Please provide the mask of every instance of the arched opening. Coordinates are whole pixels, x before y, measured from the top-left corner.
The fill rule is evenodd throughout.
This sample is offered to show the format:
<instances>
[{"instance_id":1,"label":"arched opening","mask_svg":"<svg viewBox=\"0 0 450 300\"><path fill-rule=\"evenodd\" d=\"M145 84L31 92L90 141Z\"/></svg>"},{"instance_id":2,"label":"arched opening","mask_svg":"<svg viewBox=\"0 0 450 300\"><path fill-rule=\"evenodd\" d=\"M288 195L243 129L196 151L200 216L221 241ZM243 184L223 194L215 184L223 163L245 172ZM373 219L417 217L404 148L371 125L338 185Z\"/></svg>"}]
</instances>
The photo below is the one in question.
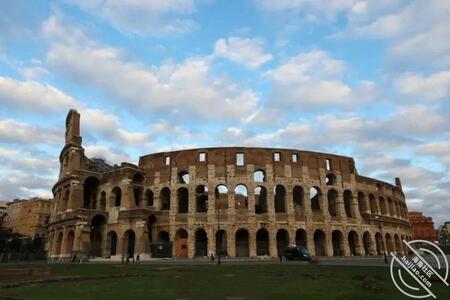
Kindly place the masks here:
<instances>
[{"instance_id":1,"label":"arched opening","mask_svg":"<svg viewBox=\"0 0 450 300\"><path fill-rule=\"evenodd\" d=\"M342 256L344 255L343 242L343 236L341 232L338 230L336 230L332 232L332 240L333 252L333 256Z\"/></svg>"},{"instance_id":2,"label":"arched opening","mask_svg":"<svg viewBox=\"0 0 450 300\"><path fill-rule=\"evenodd\" d=\"M360 192L358 192L358 202L359 210L361 215L366 213L367 208L366 206L365 197L364 193Z\"/></svg>"},{"instance_id":3,"label":"arched opening","mask_svg":"<svg viewBox=\"0 0 450 300\"><path fill-rule=\"evenodd\" d=\"M247 230L243 229L240 229L236 231L235 237L236 257L249 257L249 235Z\"/></svg>"},{"instance_id":4,"label":"arched opening","mask_svg":"<svg viewBox=\"0 0 450 300\"><path fill-rule=\"evenodd\" d=\"M304 205L304 191L302 187L300 186L295 186L293 189L293 196L294 210L296 215L299 216L303 213L302 212Z\"/></svg>"},{"instance_id":5,"label":"arched opening","mask_svg":"<svg viewBox=\"0 0 450 300\"><path fill-rule=\"evenodd\" d=\"M156 223L156 216L154 215L150 215L147 220L148 239L150 244L154 242L154 240L156 237L157 228Z\"/></svg>"},{"instance_id":6,"label":"arched opening","mask_svg":"<svg viewBox=\"0 0 450 300\"><path fill-rule=\"evenodd\" d=\"M267 230L263 228L262 228L257 231L256 236L256 248L257 256L260 256L269 255L269 235Z\"/></svg>"},{"instance_id":7,"label":"arched opening","mask_svg":"<svg viewBox=\"0 0 450 300\"><path fill-rule=\"evenodd\" d=\"M396 233L394 236L395 246L395 250L397 253L397 254L402 252L403 251L402 248L401 242L399 237Z\"/></svg>"},{"instance_id":8,"label":"arched opening","mask_svg":"<svg viewBox=\"0 0 450 300\"><path fill-rule=\"evenodd\" d=\"M171 195L170 190L170 189L166 187L164 187L160 192L160 200L161 210L170 210Z\"/></svg>"},{"instance_id":9,"label":"arched opening","mask_svg":"<svg viewBox=\"0 0 450 300\"><path fill-rule=\"evenodd\" d=\"M350 231L348 235L348 242L350 253L351 256L355 256L359 255L359 239L358 234L354 231Z\"/></svg>"},{"instance_id":10,"label":"arched opening","mask_svg":"<svg viewBox=\"0 0 450 300\"><path fill-rule=\"evenodd\" d=\"M275 201L275 213L285 213L286 211L286 192L285 187L281 185L277 185L275 188L274 203Z\"/></svg>"},{"instance_id":11,"label":"arched opening","mask_svg":"<svg viewBox=\"0 0 450 300\"><path fill-rule=\"evenodd\" d=\"M61 200L60 201L60 207L59 211L63 212L67 210L68 206L69 199L70 193L70 191L68 190L66 190Z\"/></svg>"},{"instance_id":12,"label":"arched opening","mask_svg":"<svg viewBox=\"0 0 450 300\"><path fill-rule=\"evenodd\" d=\"M226 231L221 229L217 231L215 236L216 240L216 255L227 256L227 236Z\"/></svg>"},{"instance_id":13,"label":"arched opening","mask_svg":"<svg viewBox=\"0 0 450 300\"><path fill-rule=\"evenodd\" d=\"M94 257L98 257L102 256L102 242L103 234L106 222L105 216L101 215L97 215L95 216L94 216L91 222L90 243L90 247L89 256Z\"/></svg>"},{"instance_id":14,"label":"arched opening","mask_svg":"<svg viewBox=\"0 0 450 300\"><path fill-rule=\"evenodd\" d=\"M72 254L74 242L74 231L70 230L72 231L69 231L68 235L65 242L65 254L69 254L71 256Z\"/></svg>"},{"instance_id":15,"label":"arched opening","mask_svg":"<svg viewBox=\"0 0 450 300\"><path fill-rule=\"evenodd\" d=\"M208 191L207 187L203 185L199 185L196 189L196 211L200 213L204 213L207 212L208 208Z\"/></svg>"},{"instance_id":16,"label":"arched opening","mask_svg":"<svg viewBox=\"0 0 450 300\"><path fill-rule=\"evenodd\" d=\"M190 176L188 172L186 171L180 171L178 174L178 183L185 184L189 184L190 180Z\"/></svg>"},{"instance_id":17,"label":"arched opening","mask_svg":"<svg viewBox=\"0 0 450 300\"><path fill-rule=\"evenodd\" d=\"M329 214L333 217L337 216L337 203L338 193L336 190L332 189L330 189L327 196L328 198L328 206Z\"/></svg>"},{"instance_id":18,"label":"arched opening","mask_svg":"<svg viewBox=\"0 0 450 300\"><path fill-rule=\"evenodd\" d=\"M110 231L107 236L107 242L109 246L109 257L114 256L117 254L117 236L116 232L112 231Z\"/></svg>"},{"instance_id":19,"label":"arched opening","mask_svg":"<svg viewBox=\"0 0 450 300\"><path fill-rule=\"evenodd\" d=\"M336 177L335 175L330 173L331 174L327 174L326 177L325 182L326 180L326 185L335 185L336 183Z\"/></svg>"},{"instance_id":20,"label":"arched opening","mask_svg":"<svg viewBox=\"0 0 450 300\"><path fill-rule=\"evenodd\" d=\"M215 189L216 208L220 210L229 208L228 207L228 189L226 185L220 184Z\"/></svg>"},{"instance_id":21,"label":"arched opening","mask_svg":"<svg viewBox=\"0 0 450 300\"><path fill-rule=\"evenodd\" d=\"M311 187L310 190L310 194L311 208L313 212L319 212L321 209L321 190L317 187Z\"/></svg>"},{"instance_id":22,"label":"arched opening","mask_svg":"<svg viewBox=\"0 0 450 300\"><path fill-rule=\"evenodd\" d=\"M395 214L395 210L394 205L392 199L388 198L388 205L389 211L389 215L394 216Z\"/></svg>"},{"instance_id":23,"label":"arched opening","mask_svg":"<svg viewBox=\"0 0 450 300\"><path fill-rule=\"evenodd\" d=\"M385 236L385 240L386 244L387 255L390 255L394 250L394 246L392 238L390 234L388 232Z\"/></svg>"},{"instance_id":24,"label":"arched opening","mask_svg":"<svg viewBox=\"0 0 450 300\"><path fill-rule=\"evenodd\" d=\"M143 192L142 187L134 187L133 189L133 193L135 205L136 207L140 207L140 206L142 202L142 196Z\"/></svg>"},{"instance_id":25,"label":"arched opening","mask_svg":"<svg viewBox=\"0 0 450 300\"><path fill-rule=\"evenodd\" d=\"M207 249L207 235L204 229L198 229L195 233L195 256L199 257L203 257L208 256Z\"/></svg>"},{"instance_id":26,"label":"arched opening","mask_svg":"<svg viewBox=\"0 0 450 300\"><path fill-rule=\"evenodd\" d=\"M255 213L258 214L262 214L267 213L267 192L266 188L262 186L259 186L255 188Z\"/></svg>"},{"instance_id":27,"label":"arched opening","mask_svg":"<svg viewBox=\"0 0 450 300\"><path fill-rule=\"evenodd\" d=\"M266 176L264 171L260 169L258 170L256 170L253 174L254 183L255 182L265 182L265 176Z\"/></svg>"},{"instance_id":28,"label":"arched opening","mask_svg":"<svg viewBox=\"0 0 450 300\"><path fill-rule=\"evenodd\" d=\"M376 248L377 255L382 255L383 253L384 248L383 244L383 240L381 234L378 232L375 234Z\"/></svg>"},{"instance_id":29,"label":"arched opening","mask_svg":"<svg viewBox=\"0 0 450 300\"><path fill-rule=\"evenodd\" d=\"M106 192L104 191L102 191L100 195L100 201L98 209L101 210L105 210L106 206Z\"/></svg>"},{"instance_id":30,"label":"arched opening","mask_svg":"<svg viewBox=\"0 0 450 300\"><path fill-rule=\"evenodd\" d=\"M128 258L133 258L135 253L135 234L133 230L129 229L124 234L123 242L124 248L123 254L125 252Z\"/></svg>"},{"instance_id":31,"label":"arched opening","mask_svg":"<svg viewBox=\"0 0 450 300\"><path fill-rule=\"evenodd\" d=\"M113 198L114 198L112 203L113 203L115 207L120 207L121 205L121 195L122 197L121 189L118 187L114 187L112 190Z\"/></svg>"},{"instance_id":32,"label":"arched opening","mask_svg":"<svg viewBox=\"0 0 450 300\"><path fill-rule=\"evenodd\" d=\"M170 242L170 236L168 232L166 231L160 231L158 234L158 238L157 236L158 242Z\"/></svg>"},{"instance_id":33,"label":"arched opening","mask_svg":"<svg viewBox=\"0 0 450 300\"><path fill-rule=\"evenodd\" d=\"M189 197L189 193L187 188L183 187L182 187L177 190L178 212L179 213L188 213Z\"/></svg>"},{"instance_id":34,"label":"arched opening","mask_svg":"<svg viewBox=\"0 0 450 300\"><path fill-rule=\"evenodd\" d=\"M349 218L354 217L352 210L353 195L351 191L349 190L345 190L343 195L344 199L344 205L346 216Z\"/></svg>"},{"instance_id":35,"label":"arched opening","mask_svg":"<svg viewBox=\"0 0 450 300\"><path fill-rule=\"evenodd\" d=\"M370 194L369 197L369 202L370 206L371 214L377 214L378 212L378 207L377 205L375 196L372 194Z\"/></svg>"},{"instance_id":36,"label":"arched opening","mask_svg":"<svg viewBox=\"0 0 450 300\"><path fill-rule=\"evenodd\" d=\"M176 233L175 238L175 256L178 258L187 258L188 256L188 235L187 231L183 229L179 229Z\"/></svg>"},{"instance_id":37,"label":"arched opening","mask_svg":"<svg viewBox=\"0 0 450 300\"><path fill-rule=\"evenodd\" d=\"M284 253L289 244L289 234L287 230L283 229L279 229L276 234L277 248L278 256L284 256Z\"/></svg>"},{"instance_id":38,"label":"arched opening","mask_svg":"<svg viewBox=\"0 0 450 300\"><path fill-rule=\"evenodd\" d=\"M61 231L58 235L56 242L55 256L56 255L60 255L61 253L62 244L63 240L63 234Z\"/></svg>"},{"instance_id":39,"label":"arched opening","mask_svg":"<svg viewBox=\"0 0 450 300\"><path fill-rule=\"evenodd\" d=\"M235 197L235 207L236 209L247 208L248 206L248 191L246 186L242 184L240 184L236 186L234 191Z\"/></svg>"},{"instance_id":40,"label":"arched opening","mask_svg":"<svg viewBox=\"0 0 450 300\"><path fill-rule=\"evenodd\" d=\"M145 194L146 204L147 206L152 207L154 206L154 194L152 190L148 189Z\"/></svg>"},{"instance_id":41,"label":"arched opening","mask_svg":"<svg viewBox=\"0 0 450 300\"><path fill-rule=\"evenodd\" d=\"M306 248L307 246L307 238L306 231L302 229L299 229L296 231L295 242L297 246L302 246Z\"/></svg>"},{"instance_id":42,"label":"arched opening","mask_svg":"<svg viewBox=\"0 0 450 300\"><path fill-rule=\"evenodd\" d=\"M385 199L383 197L379 197L379 203L382 216L383 215L387 215L387 208Z\"/></svg>"},{"instance_id":43,"label":"arched opening","mask_svg":"<svg viewBox=\"0 0 450 300\"><path fill-rule=\"evenodd\" d=\"M363 246L365 255L368 256L372 254L373 250L373 245L371 236L369 232L367 230L363 235Z\"/></svg>"},{"instance_id":44,"label":"arched opening","mask_svg":"<svg viewBox=\"0 0 450 300\"><path fill-rule=\"evenodd\" d=\"M325 244L326 242L325 237L325 233L321 230L316 230L314 233L314 237L315 251L315 255L318 256L326 256L326 249Z\"/></svg>"},{"instance_id":45,"label":"arched opening","mask_svg":"<svg viewBox=\"0 0 450 300\"><path fill-rule=\"evenodd\" d=\"M85 180L84 184L83 199L83 207L87 209L96 209L97 196L99 184L100 184L99 180L95 177L89 177Z\"/></svg>"}]
</instances>

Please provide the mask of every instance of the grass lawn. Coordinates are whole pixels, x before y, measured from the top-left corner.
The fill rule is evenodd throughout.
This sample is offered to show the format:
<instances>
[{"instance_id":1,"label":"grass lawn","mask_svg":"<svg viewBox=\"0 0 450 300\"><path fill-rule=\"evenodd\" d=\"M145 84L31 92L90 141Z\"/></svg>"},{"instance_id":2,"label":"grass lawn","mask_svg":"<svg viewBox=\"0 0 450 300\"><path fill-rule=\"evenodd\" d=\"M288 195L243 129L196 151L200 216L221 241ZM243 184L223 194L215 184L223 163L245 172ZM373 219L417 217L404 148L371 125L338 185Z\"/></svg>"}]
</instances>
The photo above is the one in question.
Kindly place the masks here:
<instances>
[{"instance_id":1,"label":"grass lawn","mask_svg":"<svg viewBox=\"0 0 450 300\"><path fill-rule=\"evenodd\" d=\"M0 288L0 300L4 295L21 299L147 299L188 299L197 300L206 299L211 300L227 299L234 300L267 299L371 299L409 299L396 289L391 281L388 268L372 267L352 267L290 264L291 265L262 264L248 265L225 264L220 266L177 266L165 265L161 266L149 265L42 265L35 268L51 268L51 278L69 276L65 281L28 284L11 288ZM450 288L444 288L443 284L435 282L432 289L438 299L450 299ZM0 286L10 282L17 282L22 279L5 278L0 276ZM30 266L0 266L0 275L2 270ZM108 275L131 276L120 278L107 278ZM91 276L74 280L74 276ZM103 276L100 280L94 276Z\"/></svg>"}]
</instances>

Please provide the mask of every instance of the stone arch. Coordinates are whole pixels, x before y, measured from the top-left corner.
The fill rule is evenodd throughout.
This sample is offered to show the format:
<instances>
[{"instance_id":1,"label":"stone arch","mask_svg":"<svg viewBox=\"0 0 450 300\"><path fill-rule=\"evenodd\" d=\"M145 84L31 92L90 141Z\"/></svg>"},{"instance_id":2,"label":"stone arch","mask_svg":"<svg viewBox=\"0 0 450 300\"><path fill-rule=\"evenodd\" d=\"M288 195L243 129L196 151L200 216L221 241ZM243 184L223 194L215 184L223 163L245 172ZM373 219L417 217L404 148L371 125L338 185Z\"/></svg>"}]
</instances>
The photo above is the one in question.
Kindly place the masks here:
<instances>
[{"instance_id":1,"label":"stone arch","mask_svg":"<svg viewBox=\"0 0 450 300\"><path fill-rule=\"evenodd\" d=\"M370 210L371 214L378 214L378 207L375 196L372 194L370 194L369 197Z\"/></svg>"},{"instance_id":2,"label":"stone arch","mask_svg":"<svg viewBox=\"0 0 450 300\"><path fill-rule=\"evenodd\" d=\"M234 190L235 202L235 207L236 209L247 208L248 206L248 191L247 187L243 184L237 184Z\"/></svg>"},{"instance_id":3,"label":"stone arch","mask_svg":"<svg viewBox=\"0 0 450 300\"><path fill-rule=\"evenodd\" d=\"M330 216L334 217L337 216L337 210L338 192L334 189L330 189L327 194L328 202L328 208Z\"/></svg>"},{"instance_id":4,"label":"stone arch","mask_svg":"<svg viewBox=\"0 0 450 300\"><path fill-rule=\"evenodd\" d=\"M364 193L360 192L358 192L358 204L359 210L361 215L366 214L367 209L366 204L365 196Z\"/></svg>"},{"instance_id":5,"label":"stone arch","mask_svg":"<svg viewBox=\"0 0 450 300\"><path fill-rule=\"evenodd\" d=\"M355 216L353 210L353 193L349 190L345 190L343 194L344 201L344 205L345 211L347 217L350 218Z\"/></svg>"},{"instance_id":6,"label":"stone arch","mask_svg":"<svg viewBox=\"0 0 450 300\"><path fill-rule=\"evenodd\" d=\"M327 255L326 246L326 237L324 231L318 229L314 232L314 236L315 250L315 255L318 256L325 256Z\"/></svg>"},{"instance_id":7,"label":"stone arch","mask_svg":"<svg viewBox=\"0 0 450 300\"><path fill-rule=\"evenodd\" d=\"M97 196L98 190L100 183L98 179L98 178L91 176L84 181L83 190L83 208L90 209L96 209Z\"/></svg>"},{"instance_id":8,"label":"stone arch","mask_svg":"<svg viewBox=\"0 0 450 300\"><path fill-rule=\"evenodd\" d=\"M106 218L102 215L97 214L93 217L91 221L90 244L90 246L89 255L93 257L98 257L102 256L102 251L103 233L105 228L106 222Z\"/></svg>"},{"instance_id":9,"label":"stone arch","mask_svg":"<svg viewBox=\"0 0 450 300\"><path fill-rule=\"evenodd\" d=\"M189 205L189 194L188 189L184 187L180 187L177 191L178 211L178 213L188 213Z\"/></svg>"},{"instance_id":10,"label":"stone arch","mask_svg":"<svg viewBox=\"0 0 450 300\"><path fill-rule=\"evenodd\" d=\"M112 190L112 192L114 199L112 202L112 205L113 203L115 207L119 207L121 206L121 202L122 194L121 189L118 187L114 187Z\"/></svg>"},{"instance_id":11,"label":"stone arch","mask_svg":"<svg viewBox=\"0 0 450 300\"><path fill-rule=\"evenodd\" d=\"M183 184L189 184L190 180L190 176L188 172L184 170L183 170L179 172L178 173L178 183Z\"/></svg>"},{"instance_id":12,"label":"stone arch","mask_svg":"<svg viewBox=\"0 0 450 300\"><path fill-rule=\"evenodd\" d=\"M286 190L284 186L282 185L276 185L274 192L274 199L275 209L275 213L285 213L286 211Z\"/></svg>"},{"instance_id":13,"label":"stone arch","mask_svg":"<svg viewBox=\"0 0 450 300\"><path fill-rule=\"evenodd\" d=\"M374 247L370 232L369 231L365 231L363 235L363 246L365 255L368 256L370 255L374 252L373 245Z\"/></svg>"},{"instance_id":14,"label":"stone arch","mask_svg":"<svg viewBox=\"0 0 450 300\"><path fill-rule=\"evenodd\" d=\"M295 242L297 246L302 246L306 248L307 246L307 234L305 230L303 229L297 229L296 232L295 238Z\"/></svg>"},{"instance_id":15,"label":"stone arch","mask_svg":"<svg viewBox=\"0 0 450 300\"><path fill-rule=\"evenodd\" d=\"M183 229L179 229L176 233L175 238L175 256L178 258L187 258L188 256L188 233L187 231Z\"/></svg>"},{"instance_id":16,"label":"stone arch","mask_svg":"<svg viewBox=\"0 0 450 300\"><path fill-rule=\"evenodd\" d=\"M399 237L398 234L396 234L394 235L395 249L396 253L401 253L403 251L401 242Z\"/></svg>"},{"instance_id":17,"label":"stone arch","mask_svg":"<svg viewBox=\"0 0 450 300\"><path fill-rule=\"evenodd\" d=\"M215 189L215 193L216 205L217 209L227 209L228 207L228 190L227 186L223 184L218 184Z\"/></svg>"},{"instance_id":18,"label":"stone arch","mask_svg":"<svg viewBox=\"0 0 450 300\"><path fill-rule=\"evenodd\" d=\"M332 240L333 252L333 256L342 256L344 255L344 251L343 247L344 243L344 240L342 232L338 230L334 230L332 233Z\"/></svg>"},{"instance_id":19,"label":"stone arch","mask_svg":"<svg viewBox=\"0 0 450 300\"><path fill-rule=\"evenodd\" d=\"M382 235L378 232L375 235L376 250L377 254L378 255L382 255L384 250L384 247Z\"/></svg>"},{"instance_id":20,"label":"stone arch","mask_svg":"<svg viewBox=\"0 0 450 300\"><path fill-rule=\"evenodd\" d=\"M260 228L256 233L256 251L257 256L271 255L269 253L269 235L268 231L264 228Z\"/></svg>"},{"instance_id":21,"label":"stone arch","mask_svg":"<svg viewBox=\"0 0 450 300\"><path fill-rule=\"evenodd\" d=\"M135 233L133 230L129 229L124 233L123 240L123 253L125 253L129 258L133 258L135 253L135 244L136 238Z\"/></svg>"},{"instance_id":22,"label":"stone arch","mask_svg":"<svg viewBox=\"0 0 450 300\"><path fill-rule=\"evenodd\" d=\"M153 207L154 205L154 194L152 190L151 189L147 189L145 193L146 205L150 207Z\"/></svg>"},{"instance_id":23,"label":"stone arch","mask_svg":"<svg viewBox=\"0 0 450 300\"><path fill-rule=\"evenodd\" d=\"M98 209L101 210L105 210L106 206L106 192L104 191L102 191L100 195L100 201Z\"/></svg>"},{"instance_id":24,"label":"stone arch","mask_svg":"<svg viewBox=\"0 0 450 300\"><path fill-rule=\"evenodd\" d=\"M314 213L315 210L316 212L321 211L322 207L321 206L322 198L322 194L320 188L314 186L310 188L310 195L311 209Z\"/></svg>"},{"instance_id":25,"label":"stone arch","mask_svg":"<svg viewBox=\"0 0 450 300\"><path fill-rule=\"evenodd\" d=\"M331 173L330 173L328 174L327 174L325 179L326 185L336 185L336 182L337 180L335 175Z\"/></svg>"},{"instance_id":26,"label":"stone arch","mask_svg":"<svg viewBox=\"0 0 450 300\"><path fill-rule=\"evenodd\" d=\"M133 186L133 189L134 203L136 207L140 207L142 202L143 190L142 186Z\"/></svg>"},{"instance_id":27,"label":"stone arch","mask_svg":"<svg viewBox=\"0 0 450 300\"><path fill-rule=\"evenodd\" d=\"M117 235L115 231L110 231L107 235L107 242L109 253L109 257L114 256L117 254Z\"/></svg>"},{"instance_id":28,"label":"stone arch","mask_svg":"<svg viewBox=\"0 0 450 300\"><path fill-rule=\"evenodd\" d=\"M348 237L348 242L350 253L351 256L355 256L359 255L360 251L359 250L359 237L356 231L353 230L349 232Z\"/></svg>"},{"instance_id":29,"label":"stone arch","mask_svg":"<svg viewBox=\"0 0 450 300\"><path fill-rule=\"evenodd\" d=\"M393 240L391 234L387 233L385 235L386 248L388 256L389 254L390 256L391 252L394 252L394 245Z\"/></svg>"},{"instance_id":30,"label":"stone arch","mask_svg":"<svg viewBox=\"0 0 450 300\"><path fill-rule=\"evenodd\" d=\"M258 214L262 214L267 213L267 191L265 187L263 186L259 186L255 188L255 194L254 192L255 198L255 213Z\"/></svg>"},{"instance_id":31,"label":"stone arch","mask_svg":"<svg viewBox=\"0 0 450 300\"><path fill-rule=\"evenodd\" d=\"M70 230L68 233L65 243L65 247L64 248L66 253L63 254L69 254L71 257L72 253L74 244L75 235L73 230Z\"/></svg>"},{"instance_id":32,"label":"stone arch","mask_svg":"<svg viewBox=\"0 0 450 300\"><path fill-rule=\"evenodd\" d=\"M382 215L387 215L387 207L385 199L383 197L379 197L379 201L380 211Z\"/></svg>"},{"instance_id":33,"label":"stone arch","mask_svg":"<svg viewBox=\"0 0 450 300\"><path fill-rule=\"evenodd\" d=\"M395 216L395 209L394 204L391 198L388 198L387 200L389 211L389 215L391 216Z\"/></svg>"},{"instance_id":34,"label":"stone arch","mask_svg":"<svg viewBox=\"0 0 450 300\"><path fill-rule=\"evenodd\" d=\"M298 185L293 188L293 196L294 210L296 215L299 216L301 215L304 208L304 191L302 187Z\"/></svg>"},{"instance_id":35,"label":"stone arch","mask_svg":"<svg viewBox=\"0 0 450 300\"><path fill-rule=\"evenodd\" d=\"M161 189L160 194L160 200L161 210L170 210L171 202L171 193L169 188L167 187L165 187Z\"/></svg>"},{"instance_id":36,"label":"stone arch","mask_svg":"<svg viewBox=\"0 0 450 300\"><path fill-rule=\"evenodd\" d=\"M265 171L261 169L256 169L253 174L253 178L254 182L265 182L266 180L266 176Z\"/></svg>"},{"instance_id":37,"label":"stone arch","mask_svg":"<svg viewBox=\"0 0 450 300\"><path fill-rule=\"evenodd\" d=\"M204 185L200 185L196 187L196 212L203 213L207 212L208 208L208 188Z\"/></svg>"},{"instance_id":38,"label":"stone arch","mask_svg":"<svg viewBox=\"0 0 450 300\"><path fill-rule=\"evenodd\" d=\"M156 223L157 219L155 215L151 214L153 215L148 216L147 221L148 239L149 243L152 243L156 237L157 228Z\"/></svg>"},{"instance_id":39,"label":"stone arch","mask_svg":"<svg viewBox=\"0 0 450 300\"><path fill-rule=\"evenodd\" d=\"M67 210L68 206L69 199L70 195L70 191L68 190L66 190L63 195L60 201L60 207L59 211L61 211L63 212Z\"/></svg>"},{"instance_id":40,"label":"stone arch","mask_svg":"<svg viewBox=\"0 0 450 300\"><path fill-rule=\"evenodd\" d=\"M216 231L216 236L215 234L216 240L216 255L226 256L227 254L227 234L225 230L221 229Z\"/></svg>"},{"instance_id":41,"label":"stone arch","mask_svg":"<svg viewBox=\"0 0 450 300\"><path fill-rule=\"evenodd\" d=\"M208 244L208 240L206 232L203 228L200 228L196 230L195 235L195 256L198 257L203 257L208 256L208 250L207 246Z\"/></svg>"},{"instance_id":42,"label":"stone arch","mask_svg":"<svg viewBox=\"0 0 450 300\"><path fill-rule=\"evenodd\" d=\"M289 234L287 230L285 229L279 229L277 232L276 236L277 248L278 256L284 256L284 253L287 248L289 244Z\"/></svg>"},{"instance_id":43,"label":"stone arch","mask_svg":"<svg viewBox=\"0 0 450 300\"><path fill-rule=\"evenodd\" d=\"M55 255L60 255L61 253L62 246L63 242L63 232L61 232L57 235L56 244Z\"/></svg>"},{"instance_id":44,"label":"stone arch","mask_svg":"<svg viewBox=\"0 0 450 300\"><path fill-rule=\"evenodd\" d=\"M245 229L240 229L236 231L235 238L235 248L236 246L235 252L235 256L238 257L249 257L249 235L247 230Z\"/></svg>"}]
</instances>

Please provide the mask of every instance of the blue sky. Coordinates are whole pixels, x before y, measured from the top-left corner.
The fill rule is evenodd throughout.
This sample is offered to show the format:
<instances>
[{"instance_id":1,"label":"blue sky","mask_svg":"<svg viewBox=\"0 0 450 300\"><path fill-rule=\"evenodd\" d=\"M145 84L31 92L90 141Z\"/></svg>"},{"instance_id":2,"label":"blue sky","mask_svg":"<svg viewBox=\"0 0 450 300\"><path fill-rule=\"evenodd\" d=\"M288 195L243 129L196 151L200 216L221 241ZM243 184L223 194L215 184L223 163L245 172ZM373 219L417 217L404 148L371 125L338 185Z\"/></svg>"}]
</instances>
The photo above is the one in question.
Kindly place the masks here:
<instances>
[{"instance_id":1,"label":"blue sky","mask_svg":"<svg viewBox=\"0 0 450 300\"><path fill-rule=\"evenodd\" d=\"M438 223L450 220L450 5L449 1L351 0L263 0L259 1L177 0L18 1L1 1L0 17L0 198L5 200L34 196L50 196L51 187L57 179L59 152L63 146L64 120L69 107L81 111L83 144L89 157L102 157L111 163L126 161L137 162L139 156L158 151L197 147L244 145L251 146L285 147L336 153L354 157L360 174L392 182L397 175L402 179L410 210L422 210Z\"/></svg>"}]
</instances>

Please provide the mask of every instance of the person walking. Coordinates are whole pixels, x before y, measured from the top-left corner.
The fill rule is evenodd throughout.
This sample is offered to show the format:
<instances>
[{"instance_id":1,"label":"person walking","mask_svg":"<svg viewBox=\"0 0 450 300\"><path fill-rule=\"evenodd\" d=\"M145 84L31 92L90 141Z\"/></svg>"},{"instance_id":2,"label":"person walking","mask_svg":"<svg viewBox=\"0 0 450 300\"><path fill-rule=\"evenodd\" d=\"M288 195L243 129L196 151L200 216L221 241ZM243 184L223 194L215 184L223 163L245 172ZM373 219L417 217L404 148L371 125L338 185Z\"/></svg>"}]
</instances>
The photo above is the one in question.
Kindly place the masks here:
<instances>
[{"instance_id":1,"label":"person walking","mask_svg":"<svg viewBox=\"0 0 450 300\"><path fill-rule=\"evenodd\" d=\"M136 263L140 263L140 256L141 255L137 254L136 259Z\"/></svg>"}]
</instances>

